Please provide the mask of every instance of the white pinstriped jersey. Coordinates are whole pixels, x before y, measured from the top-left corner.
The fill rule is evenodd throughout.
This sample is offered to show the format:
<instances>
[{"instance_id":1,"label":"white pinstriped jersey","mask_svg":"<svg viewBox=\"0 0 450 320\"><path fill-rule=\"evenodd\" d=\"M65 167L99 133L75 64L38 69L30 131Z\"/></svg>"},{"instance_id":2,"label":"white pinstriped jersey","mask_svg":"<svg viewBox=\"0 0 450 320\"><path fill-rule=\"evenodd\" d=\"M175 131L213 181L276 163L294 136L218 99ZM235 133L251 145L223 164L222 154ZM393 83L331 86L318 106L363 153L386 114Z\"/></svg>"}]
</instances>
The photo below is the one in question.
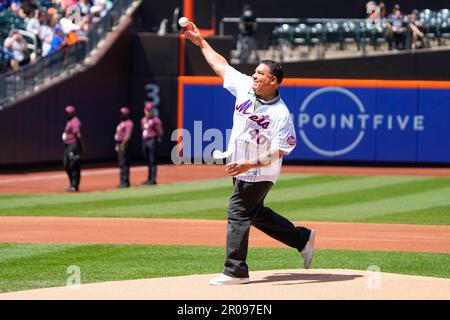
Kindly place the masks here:
<instances>
[{"instance_id":1,"label":"white pinstriped jersey","mask_svg":"<svg viewBox=\"0 0 450 320\"><path fill-rule=\"evenodd\" d=\"M227 149L233 151L232 157L231 161L245 161L254 160L257 156L270 150L281 150L284 155L288 155L294 148L296 144L296 138L295 129L288 109L283 101L279 96L272 101L266 102L257 99L252 88L253 78L239 72L231 66L227 66L225 70L224 81L223 87L236 97L235 109L233 119L233 127ZM237 179L250 182L269 181L275 183L280 173L282 161L282 159L275 159L271 165L254 169L238 176Z\"/></svg>"}]
</instances>

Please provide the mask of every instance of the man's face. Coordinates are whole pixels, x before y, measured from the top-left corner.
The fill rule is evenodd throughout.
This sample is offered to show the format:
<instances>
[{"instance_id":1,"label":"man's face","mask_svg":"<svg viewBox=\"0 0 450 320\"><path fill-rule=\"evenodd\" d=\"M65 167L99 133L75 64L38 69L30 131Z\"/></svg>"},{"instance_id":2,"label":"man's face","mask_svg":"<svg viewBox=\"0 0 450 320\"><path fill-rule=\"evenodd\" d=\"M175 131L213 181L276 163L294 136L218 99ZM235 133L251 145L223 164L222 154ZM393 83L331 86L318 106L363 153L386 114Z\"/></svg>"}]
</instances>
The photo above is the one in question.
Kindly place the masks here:
<instances>
[{"instance_id":1,"label":"man's face","mask_svg":"<svg viewBox=\"0 0 450 320\"><path fill-rule=\"evenodd\" d=\"M74 117L75 113L73 112L65 112L67 119L72 119Z\"/></svg>"},{"instance_id":2,"label":"man's face","mask_svg":"<svg viewBox=\"0 0 450 320\"><path fill-rule=\"evenodd\" d=\"M145 110L145 114L147 118L152 118L153 117L153 113L151 109L149 110Z\"/></svg>"},{"instance_id":3,"label":"man's face","mask_svg":"<svg viewBox=\"0 0 450 320\"><path fill-rule=\"evenodd\" d=\"M252 88L256 94L259 94L265 92L269 90L273 90L273 87L276 86L276 77L271 74L268 66L264 64L259 64L255 70L255 72L252 76L253 80L253 83Z\"/></svg>"}]
</instances>

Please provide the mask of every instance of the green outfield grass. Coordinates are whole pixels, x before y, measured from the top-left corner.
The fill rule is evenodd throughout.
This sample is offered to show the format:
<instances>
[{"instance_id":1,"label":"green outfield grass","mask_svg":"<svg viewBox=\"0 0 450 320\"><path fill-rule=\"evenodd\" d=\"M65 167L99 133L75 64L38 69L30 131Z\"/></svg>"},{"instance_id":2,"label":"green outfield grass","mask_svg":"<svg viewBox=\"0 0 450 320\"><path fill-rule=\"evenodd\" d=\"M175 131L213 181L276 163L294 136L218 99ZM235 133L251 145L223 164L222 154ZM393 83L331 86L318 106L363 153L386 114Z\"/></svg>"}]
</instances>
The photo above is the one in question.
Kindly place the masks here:
<instances>
[{"instance_id":1,"label":"green outfield grass","mask_svg":"<svg viewBox=\"0 0 450 320\"><path fill-rule=\"evenodd\" d=\"M66 285L69 275L67 272L70 265L80 267L81 283L86 283L184 275L222 272L222 268L225 252L224 247L184 246L111 245L44 244L0 244L0 292L15 291ZM350 269L367 270L368 266L376 265L383 272L450 278L450 254L365 251L322 250L317 250L315 254L314 268L333 269ZM248 262L251 271L282 269L301 269L300 256L295 250L288 248L250 248Z\"/></svg>"},{"instance_id":2,"label":"green outfield grass","mask_svg":"<svg viewBox=\"0 0 450 320\"><path fill-rule=\"evenodd\" d=\"M450 178L379 176L343 176L283 174L267 198L266 205L293 220L394 223L419 224L450 224ZM221 178L201 181L99 192L72 194L34 195L0 195L0 215L41 216L117 217L169 218L225 219L227 204L231 191L231 178Z\"/></svg>"}]
</instances>

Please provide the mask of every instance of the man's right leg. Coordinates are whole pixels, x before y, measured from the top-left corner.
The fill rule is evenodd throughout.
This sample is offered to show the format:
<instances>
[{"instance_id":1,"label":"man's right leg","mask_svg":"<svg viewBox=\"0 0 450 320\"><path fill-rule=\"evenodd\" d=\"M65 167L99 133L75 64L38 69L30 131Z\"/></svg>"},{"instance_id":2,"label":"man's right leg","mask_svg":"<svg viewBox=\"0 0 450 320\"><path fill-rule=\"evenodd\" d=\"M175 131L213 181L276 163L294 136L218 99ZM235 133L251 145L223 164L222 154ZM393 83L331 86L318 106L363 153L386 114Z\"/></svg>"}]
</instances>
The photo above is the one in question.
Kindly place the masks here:
<instances>
[{"instance_id":1,"label":"man's right leg","mask_svg":"<svg viewBox=\"0 0 450 320\"><path fill-rule=\"evenodd\" d=\"M72 175L70 166L71 164L69 157L69 148L66 144L64 151L63 162L63 166L66 173L69 179L69 186L72 186Z\"/></svg>"},{"instance_id":2,"label":"man's right leg","mask_svg":"<svg viewBox=\"0 0 450 320\"><path fill-rule=\"evenodd\" d=\"M128 162L126 151L119 151L118 154L118 159L120 170L120 182L119 186L129 186L129 160Z\"/></svg>"},{"instance_id":3,"label":"man's right leg","mask_svg":"<svg viewBox=\"0 0 450 320\"><path fill-rule=\"evenodd\" d=\"M149 140L149 176L148 181L153 184L156 184L157 166L157 142L156 138Z\"/></svg>"},{"instance_id":4,"label":"man's right leg","mask_svg":"<svg viewBox=\"0 0 450 320\"><path fill-rule=\"evenodd\" d=\"M225 261L224 274L232 277L245 278L249 277L248 268L246 261L248 248L249 230L253 220L261 205L265 197L273 184L270 182L262 182L254 183L241 181L236 179L234 185L234 190L229 202L228 211L226 260Z\"/></svg>"},{"instance_id":5,"label":"man's right leg","mask_svg":"<svg viewBox=\"0 0 450 320\"><path fill-rule=\"evenodd\" d=\"M148 147L148 139L147 141L143 141L142 149L145 162L146 165L148 169L148 175L146 181L145 181L141 184L148 184L149 179L151 175L150 158L149 152L150 152L149 148Z\"/></svg>"}]
</instances>

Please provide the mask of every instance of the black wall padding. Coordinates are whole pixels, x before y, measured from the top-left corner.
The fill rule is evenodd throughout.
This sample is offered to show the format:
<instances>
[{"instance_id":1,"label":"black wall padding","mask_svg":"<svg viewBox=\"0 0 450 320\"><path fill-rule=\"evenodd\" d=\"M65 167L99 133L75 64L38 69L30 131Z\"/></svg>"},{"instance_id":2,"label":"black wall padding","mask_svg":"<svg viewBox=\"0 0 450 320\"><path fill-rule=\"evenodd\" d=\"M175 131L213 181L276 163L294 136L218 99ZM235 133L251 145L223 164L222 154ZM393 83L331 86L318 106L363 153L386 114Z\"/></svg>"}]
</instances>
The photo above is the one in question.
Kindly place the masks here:
<instances>
[{"instance_id":1,"label":"black wall padding","mask_svg":"<svg viewBox=\"0 0 450 320\"><path fill-rule=\"evenodd\" d=\"M282 63L286 77L293 78L332 78L355 79L379 79L402 80L450 80L450 73L445 66L450 65L450 50L440 51L421 51L419 50L414 53L409 52L389 55L342 59L335 59ZM235 67L248 74L252 74L255 68L255 65L242 64Z\"/></svg>"},{"instance_id":2,"label":"black wall padding","mask_svg":"<svg viewBox=\"0 0 450 320\"><path fill-rule=\"evenodd\" d=\"M206 61L198 47L194 46L190 41L186 41L186 50L185 71L185 75L208 76L215 76L215 74L210 67ZM214 49L216 51L227 59L227 61L230 61L230 54L233 47L234 43L233 37L228 36L222 37L212 36L207 38L208 42Z\"/></svg>"},{"instance_id":3,"label":"black wall padding","mask_svg":"<svg viewBox=\"0 0 450 320\"><path fill-rule=\"evenodd\" d=\"M139 33L134 42L133 53L133 75L177 76L178 74L179 39L178 35L173 35L159 36L153 33Z\"/></svg>"}]
</instances>

